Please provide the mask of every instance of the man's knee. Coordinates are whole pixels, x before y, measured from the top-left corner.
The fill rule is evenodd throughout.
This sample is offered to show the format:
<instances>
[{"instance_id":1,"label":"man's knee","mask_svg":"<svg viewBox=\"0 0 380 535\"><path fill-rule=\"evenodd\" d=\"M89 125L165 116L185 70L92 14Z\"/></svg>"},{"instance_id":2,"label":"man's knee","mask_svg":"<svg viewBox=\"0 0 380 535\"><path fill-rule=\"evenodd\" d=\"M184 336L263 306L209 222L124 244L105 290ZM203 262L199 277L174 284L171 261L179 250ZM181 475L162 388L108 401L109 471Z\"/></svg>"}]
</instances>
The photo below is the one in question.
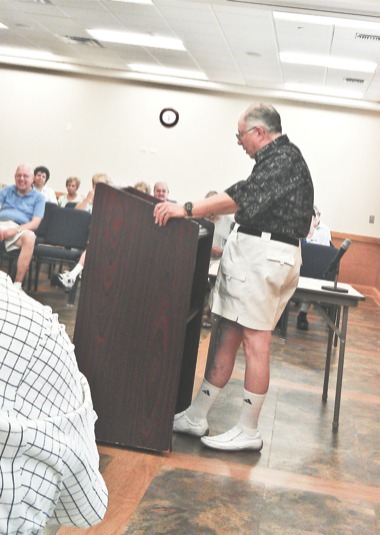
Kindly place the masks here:
<instances>
[{"instance_id":1,"label":"man's knee","mask_svg":"<svg viewBox=\"0 0 380 535\"><path fill-rule=\"evenodd\" d=\"M30 248L34 247L36 236L34 232L30 230L27 230L23 232L16 244L21 248L26 247L26 248Z\"/></svg>"},{"instance_id":2,"label":"man's knee","mask_svg":"<svg viewBox=\"0 0 380 535\"><path fill-rule=\"evenodd\" d=\"M272 332L270 331L264 331L247 328L244 328L243 333L243 346L246 356L255 353L265 351L263 352L268 352L271 344Z\"/></svg>"}]
</instances>

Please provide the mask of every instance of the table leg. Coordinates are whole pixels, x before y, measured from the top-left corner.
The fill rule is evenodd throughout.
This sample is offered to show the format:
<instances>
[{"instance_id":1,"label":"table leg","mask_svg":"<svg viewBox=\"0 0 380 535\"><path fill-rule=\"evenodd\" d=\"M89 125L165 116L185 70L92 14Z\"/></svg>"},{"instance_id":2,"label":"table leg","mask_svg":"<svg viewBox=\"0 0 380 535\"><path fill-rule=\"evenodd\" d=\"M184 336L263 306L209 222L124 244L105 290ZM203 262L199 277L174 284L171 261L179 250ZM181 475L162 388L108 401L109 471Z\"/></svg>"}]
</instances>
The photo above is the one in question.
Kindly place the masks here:
<instances>
[{"instance_id":1,"label":"table leg","mask_svg":"<svg viewBox=\"0 0 380 535\"><path fill-rule=\"evenodd\" d=\"M337 377L334 412L333 425L333 429L337 430L339 426L339 419L340 405L342 385L343 372L345 351L347 328L348 316L348 306L343 306L343 312L342 323L340 333L340 343Z\"/></svg>"},{"instance_id":2,"label":"table leg","mask_svg":"<svg viewBox=\"0 0 380 535\"><path fill-rule=\"evenodd\" d=\"M328 337L326 357L325 367L325 371L323 389L322 400L326 402L328 395L328 391L329 377L331 361L331 357L333 337L333 330L329 324L328 326ZM332 307L330 307L328 313L331 320L332 320Z\"/></svg>"}]
</instances>

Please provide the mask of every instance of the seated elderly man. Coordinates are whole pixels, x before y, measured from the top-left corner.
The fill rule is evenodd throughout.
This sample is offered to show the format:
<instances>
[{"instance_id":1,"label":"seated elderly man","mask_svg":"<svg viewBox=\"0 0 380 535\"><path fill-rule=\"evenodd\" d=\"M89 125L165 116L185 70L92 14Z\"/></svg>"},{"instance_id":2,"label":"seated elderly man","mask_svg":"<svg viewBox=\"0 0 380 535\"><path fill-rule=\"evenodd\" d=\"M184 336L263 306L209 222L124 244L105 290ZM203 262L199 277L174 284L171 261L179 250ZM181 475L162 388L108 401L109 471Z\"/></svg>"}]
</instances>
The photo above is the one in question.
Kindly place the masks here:
<instances>
[{"instance_id":1,"label":"seated elderly man","mask_svg":"<svg viewBox=\"0 0 380 535\"><path fill-rule=\"evenodd\" d=\"M96 417L93 408L89 386L85 377L79 372L74 352L74 347L57 317L49 307L44 306L17 289L7 275L0 271L0 442L0 534L41 534L46 526L49 530L55 529L55 525L65 525L86 528L101 521L107 508L108 491L99 470L99 457L95 443L94 424Z\"/></svg>"},{"instance_id":2,"label":"seated elderly man","mask_svg":"<svg viewBox=\"0 0 380 535\"><path fill-rule=\"evenodd\" d=\"M15 280L16 286L20 289L33 255L35 240L36 237L34 232L38 227L43 217L45 208L45 200L42 194L35 190L33 186L34 173L32 169L29 165L23 164L17 168L15 175L15 185L7 186L0 190L0 241L4 242L6 251L10 251L16 249L20 249Z\"/></svg>"}]
</instances>

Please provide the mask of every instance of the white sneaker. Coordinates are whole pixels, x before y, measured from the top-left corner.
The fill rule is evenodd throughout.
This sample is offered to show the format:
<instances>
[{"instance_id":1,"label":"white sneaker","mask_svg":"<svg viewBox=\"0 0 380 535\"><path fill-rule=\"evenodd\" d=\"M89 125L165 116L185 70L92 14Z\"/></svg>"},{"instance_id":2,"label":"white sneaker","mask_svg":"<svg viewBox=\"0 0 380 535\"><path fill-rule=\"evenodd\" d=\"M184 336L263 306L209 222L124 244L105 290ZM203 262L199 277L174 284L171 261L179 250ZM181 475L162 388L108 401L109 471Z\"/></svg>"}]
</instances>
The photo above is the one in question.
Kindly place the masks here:
<instances>
[{"instance_id":1,"label":"white sneaker","mask_svg":"<svg viewBox=\"0 0 380 535\"><path fill-rule=\"evenodd\" d=\"M208 434L209 430L208 423L206 418L199 420L198 422L194 422L190 420L185 411L179 413L174 416L173 429L174 432L183 433L193 435L199 437Z\"/></svg>"},{"instance_id":2,"label":"white sneaker","mask_svg":"<svg viewBox=\"0 0 380 535\"><path fill-rule=\"evenodd\" d=\"M71 290L74 285L75 281L75 280L68 271L66 271L62 274L58 274L58 277L57 277L59 284L67 290Z\"/></svg>"},{"instance_id":3,"label":"white sneaker","mask_svg":"<svg viewBox=\"0 0 380 535\"><path fill-rule=\"evenodd\" d=\"M264 445L259 431L252 437L248 436L242 429L236 426L224 433L213 437L202 437L201 442L206 446L213 449L228 451L236 451L245 450L260 451Z\"/></svg>"}]
</instances>

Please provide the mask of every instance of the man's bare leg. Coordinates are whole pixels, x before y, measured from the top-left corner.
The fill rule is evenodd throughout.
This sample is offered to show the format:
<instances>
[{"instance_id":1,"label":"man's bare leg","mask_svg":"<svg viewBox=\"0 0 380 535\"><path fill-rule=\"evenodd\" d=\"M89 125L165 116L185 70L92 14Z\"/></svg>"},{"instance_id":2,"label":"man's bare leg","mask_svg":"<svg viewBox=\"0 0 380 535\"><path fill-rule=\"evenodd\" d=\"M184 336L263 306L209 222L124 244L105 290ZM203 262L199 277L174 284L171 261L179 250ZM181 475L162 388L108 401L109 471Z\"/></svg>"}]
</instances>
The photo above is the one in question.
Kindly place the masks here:
<instances>
[{"instance_id":1,"label":"man's bare leg","mask_svg":"<svg viewBox=\"0 0 380 535\"><path fill-rule=\"evenodd\" d=\"M243 327L235 322L213 315L213 324L211 337L206 366L205 377L211 384L219 388L223 388L227 383L231 376L236 358L236 355L243 338Z\"/></svg>"},{"instance_id":2,"label":"man's bare leg","mask_svg":"<svg viewBox=\"0 0 380 535\"><path fill-rule=\"evenodd\" d=\"M270 350L272 331L260 331L247 328L243 328L243 346L246 360L245 381L244 385L247 390L254 393L264 395L267 391L269 386L270 370Z\"/></svg>"},{"instance_id":3,"label":"man's bare leg","mask_svg":"<svg viewBox=\"0 0 380 535\"><path fill-rule=\"evenodd\" d=\"M33 231L27 230L20 237L15 244L20 248L20 252L17 264L17 270L15 279L15 283L22 283L24 279L28 269L33 256L35 241L36 237Z\"/></svg>"},{"instance_id":4,"label":"man's bare leg","mask_svg":"<svg viewBox=\"0 0 380 535\"><path fill-rule=\"evenodd\" d=\"M240 418L237 424L227 432L217 436L211 437L202 437L202 443L211 448L221 450L230 451L249 450L260 451L262 447L263 443L261 436L257 428L258 421L261 410L269 384L270 368L270 353L271 331L260 331L246 328L242 328L242 338L246 361L246 365L243 402Z\"/></svg>"},{"instance_id":5,"label":"man's bare leg","mask_svg":"<svg viewBox=\"0 0 380 535\"><path fill-rule=\"evenodd\" d=\"M202 436L208 433L207 415L212 405L218 396L220 391L227 383L232 373L237 351L242 340L242 336L243 332L241 327L235 323L218 316L212 315L212 333L209 348L205 376L202 384L190 407L184 411L176 415L174 420L173 431L190 434L197 436Z\"/></svg>"}]
</instances>

